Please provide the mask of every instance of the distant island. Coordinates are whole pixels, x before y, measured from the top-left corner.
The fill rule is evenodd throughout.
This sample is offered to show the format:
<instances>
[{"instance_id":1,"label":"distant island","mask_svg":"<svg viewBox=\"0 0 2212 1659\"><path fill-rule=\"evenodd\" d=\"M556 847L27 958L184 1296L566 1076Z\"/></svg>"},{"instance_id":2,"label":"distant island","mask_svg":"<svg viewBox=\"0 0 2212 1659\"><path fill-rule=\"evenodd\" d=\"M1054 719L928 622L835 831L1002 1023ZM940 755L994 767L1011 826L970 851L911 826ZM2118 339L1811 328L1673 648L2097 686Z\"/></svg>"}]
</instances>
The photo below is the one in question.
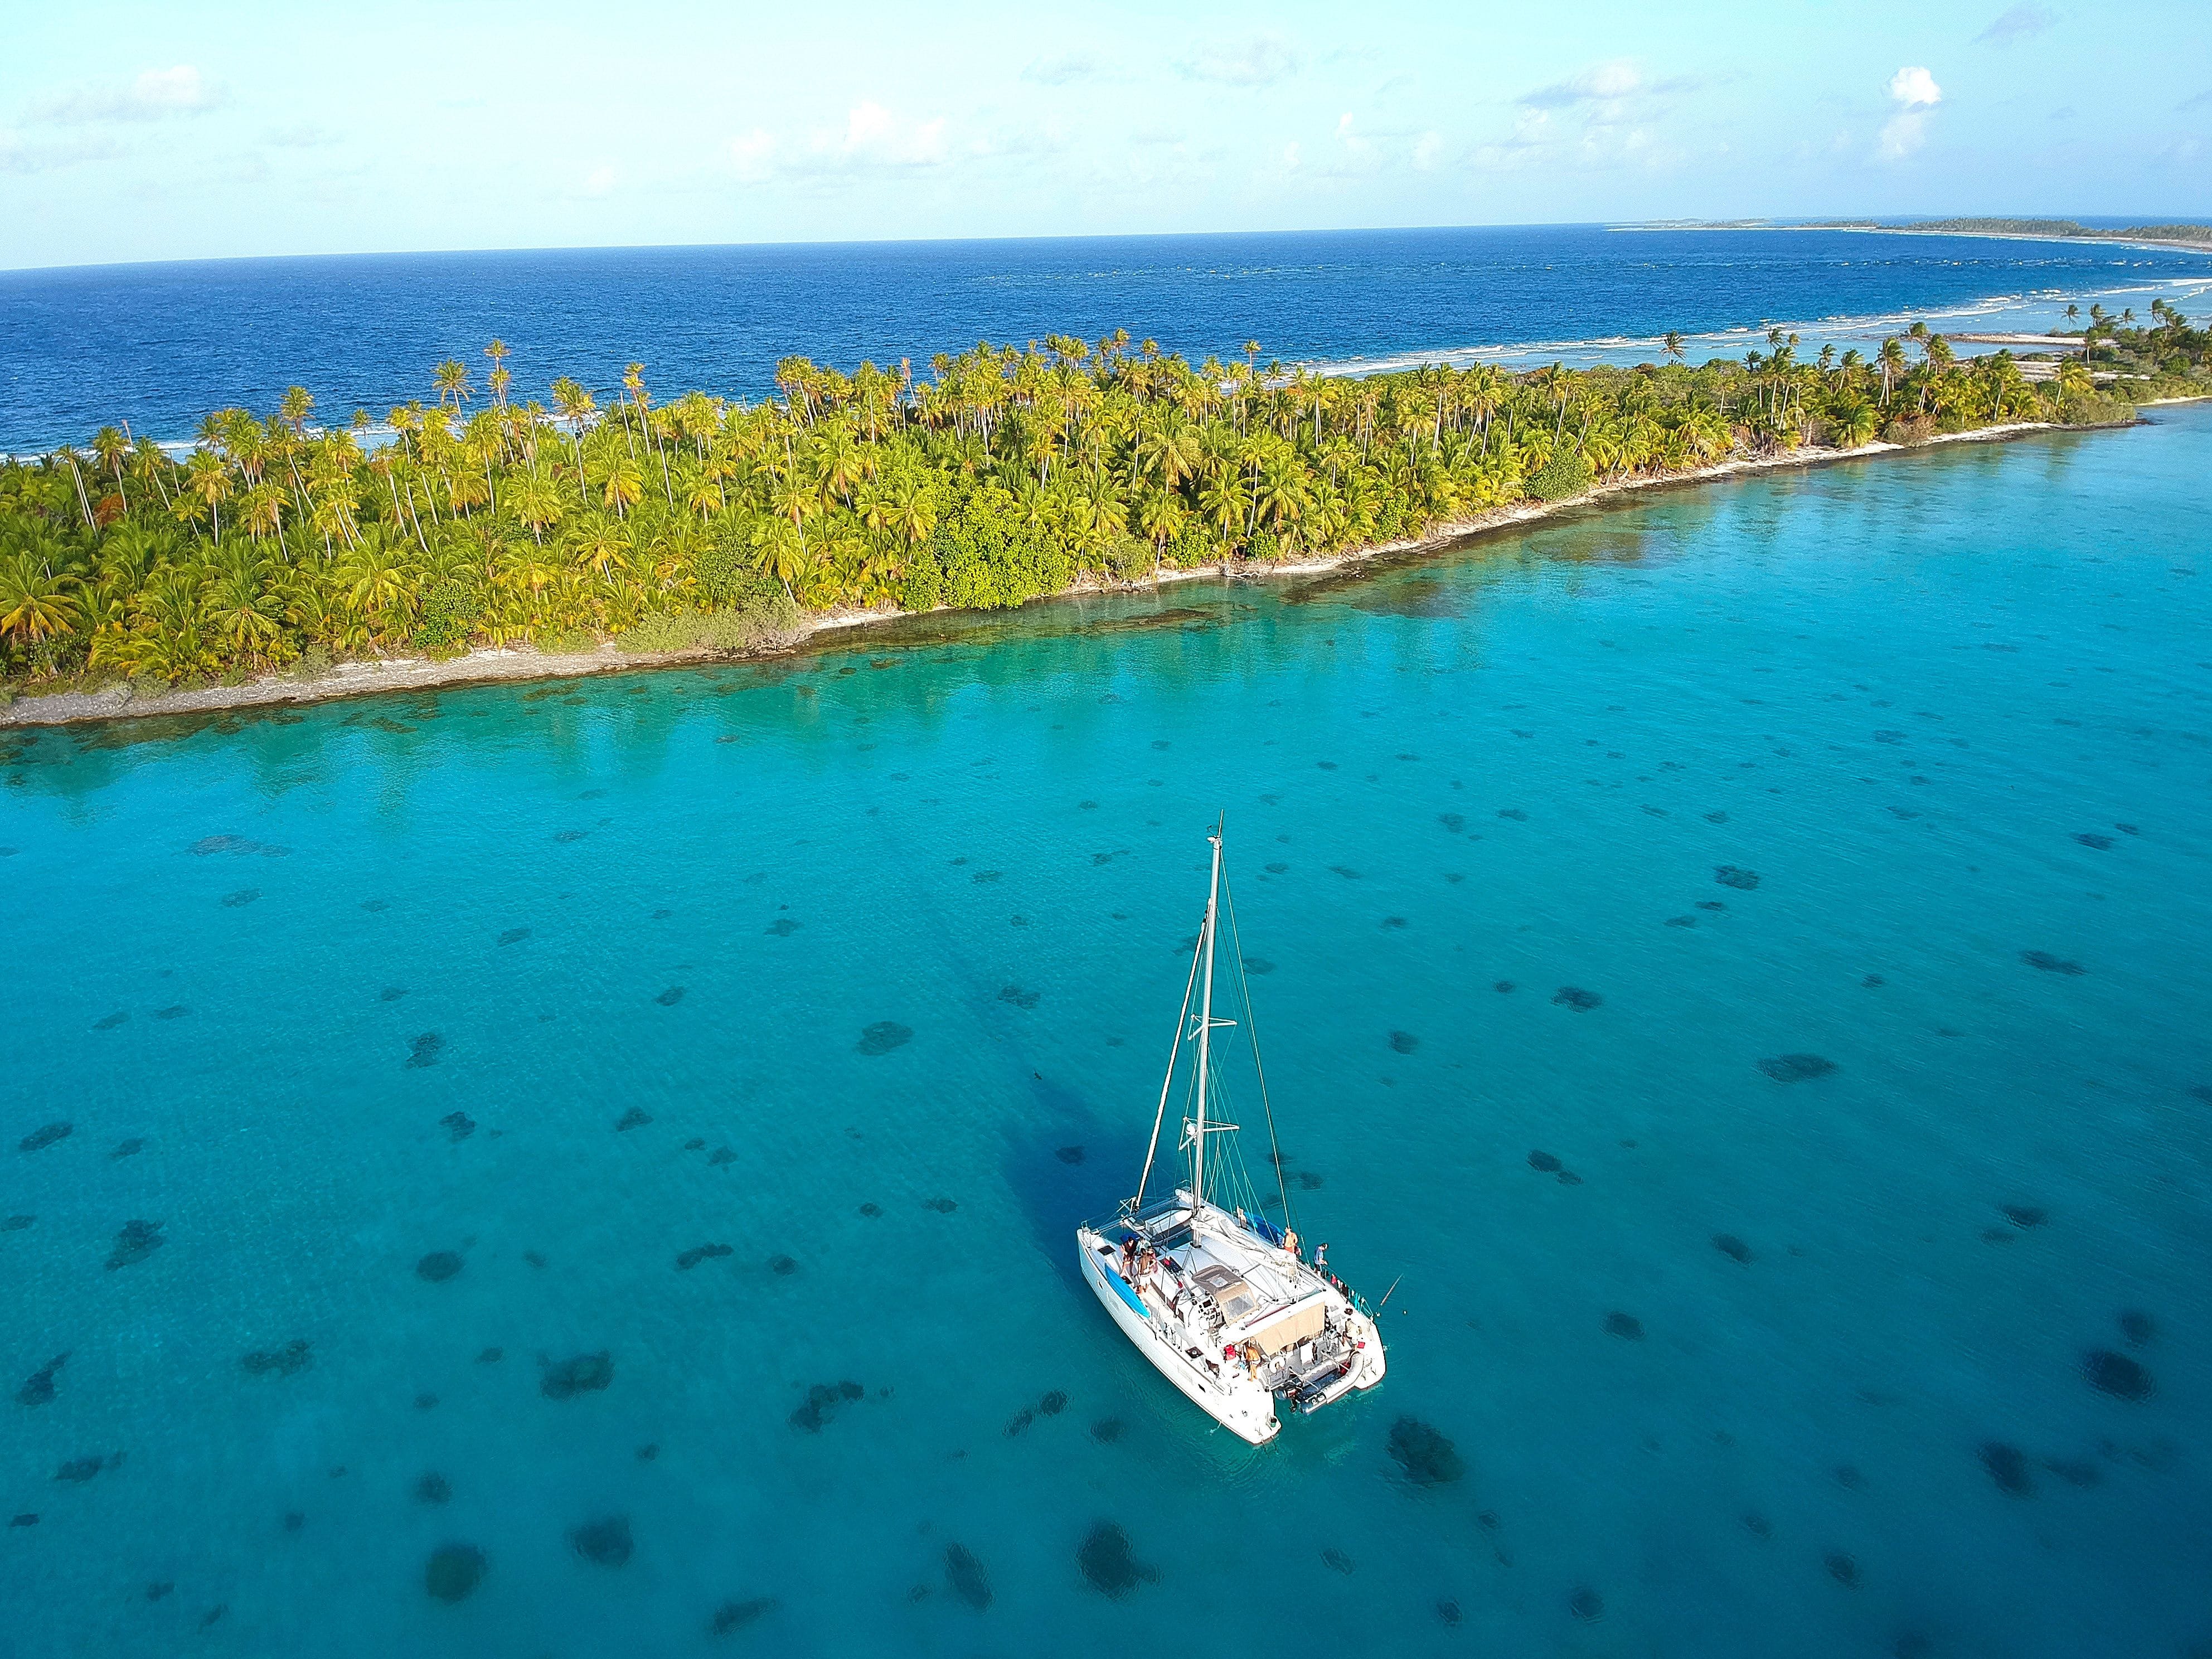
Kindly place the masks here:
<instances>
[{"instance_id":1,"label":"distant island","mask_svg":"<svg viewBox=\"0 0 2212 1659\"><path fill-rule=\"evenodd\" d=\"M1258 569L1320 563L1613 488L1825 453L2036 424L2130 422L2137 401L2206 393L2211 335L2159 300L2149 319L2103 314L2039 363L2001 352L1966 361L1923 325L1875 351L1800 356L1796 337L1771 331L1765 349L1692 367L1670 334L1661 361L1631 368L1424 368L1364 378L1328 378L1260 359L1193 363L1122 335L975 349L933 360L928 375L863 362L849 374L793 356L777 366L778 396L756 404L695 392L659 401L638 364L608 393L554 379L548 403L517 401L501 343L489 345L483 382L459 360L436 366L428 399L324 424L301 386L270 411L215 410L182 458L118 425L47 456L0 464L0 659L6 694L236 686L272 676L327 683L336 665L515 647L552 653L738 653L794 639L825 617L1012 605L1074 587L1138 584L1206 567Z\"/></svg>"},{"instance_id":2,"label":"distant island","mask_svg":"<svg viewBox=\"0 0 2212 1659\"><path fill-rule=\"evenodd\" d=\"M2212 226L2186 223L2137 226L2118 228L2087 227L2063 218L1962 216L1925 220L1887 221L1869 218L1778 222L1770 220L1689 221L1652 222L1623 228L1645 229L1847 231L1903 234L1939 234L2043 240L2086 240L2168 246L2212 252Z\"/></svg>"}]
</instances>

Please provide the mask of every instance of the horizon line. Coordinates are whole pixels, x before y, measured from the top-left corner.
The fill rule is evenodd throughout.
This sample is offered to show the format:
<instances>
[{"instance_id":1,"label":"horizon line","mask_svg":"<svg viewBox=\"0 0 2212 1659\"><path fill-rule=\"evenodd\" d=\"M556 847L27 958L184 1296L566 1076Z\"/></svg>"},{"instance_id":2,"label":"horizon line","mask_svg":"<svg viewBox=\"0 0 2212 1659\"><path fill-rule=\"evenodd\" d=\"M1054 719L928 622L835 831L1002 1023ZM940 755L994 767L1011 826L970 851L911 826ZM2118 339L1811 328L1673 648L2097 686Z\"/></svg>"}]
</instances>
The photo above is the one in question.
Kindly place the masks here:
<instances>
[{"instance_id":1,"label":"horizon line","mask_svg":"<svg viewBox=\"0 0 2212 1659\"><path fill-rule=\"evenodd\" d=\"M2049 212L2036 214L1757 216L1710 219L1687 217L1376 226L1042 234L958 237L930 236L684 242L610 242L520 246L357 249L335 252L211 255L187 258L0 266L0 278L19 275L141 270L164 267L328 260L426 258L563 253L663 252L705 251L956 246L1085 241L1188 240L1212 238L1416 234L1458 231L1576 229L1744 231L1789 228L1850 228L1844 220L1884 228L1906 228L1928 220L1965 218L2069 219L2094 229L2095 219L2128 220L2136 224L2191 222L2188 217ZM2055 235L2048 240L2068 242L2077 239Z\"/></svg>"}]
</instances>

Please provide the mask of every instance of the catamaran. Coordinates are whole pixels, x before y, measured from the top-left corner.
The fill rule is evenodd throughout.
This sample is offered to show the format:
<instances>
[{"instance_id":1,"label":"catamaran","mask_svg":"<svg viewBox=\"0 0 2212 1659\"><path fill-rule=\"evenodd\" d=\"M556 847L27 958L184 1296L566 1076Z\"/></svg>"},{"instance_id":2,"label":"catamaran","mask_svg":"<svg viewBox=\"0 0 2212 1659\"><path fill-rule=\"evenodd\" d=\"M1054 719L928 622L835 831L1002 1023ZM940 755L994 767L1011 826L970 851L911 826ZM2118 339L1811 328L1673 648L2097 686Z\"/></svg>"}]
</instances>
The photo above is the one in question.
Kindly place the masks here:
<instances>
[{"instance_id":1,"label":"catamaran","mask_svg":"<svg viewBox=\"0 0 2212 1659\"><path fill-rule=\"evenodd\" d=\"M1231 957L1269 1134L1282 1220L1278 1225L1255 1196L1228 1120L1212 1036L1238 1023L1213 1014L1217 936L1224 890L1221 824L1208 833L1212 853L1208 897L1137 1191L1109 1218L1077 1229L1082 1272L1109 1316L1166 1379L1218 1423L1255 1446L1279 1433L1278 1407L1307 1413L1382 1381L1387 1364L1375 1311L1326 1267L1324 1247L1308 1261L1295 1231L1259 1052L1231 900ZM1164 1118L1180 1071L1187 1088L1178 1151L1188 1155L1185 1183L1148 1200Z\"/></svg>"}]
</instances>

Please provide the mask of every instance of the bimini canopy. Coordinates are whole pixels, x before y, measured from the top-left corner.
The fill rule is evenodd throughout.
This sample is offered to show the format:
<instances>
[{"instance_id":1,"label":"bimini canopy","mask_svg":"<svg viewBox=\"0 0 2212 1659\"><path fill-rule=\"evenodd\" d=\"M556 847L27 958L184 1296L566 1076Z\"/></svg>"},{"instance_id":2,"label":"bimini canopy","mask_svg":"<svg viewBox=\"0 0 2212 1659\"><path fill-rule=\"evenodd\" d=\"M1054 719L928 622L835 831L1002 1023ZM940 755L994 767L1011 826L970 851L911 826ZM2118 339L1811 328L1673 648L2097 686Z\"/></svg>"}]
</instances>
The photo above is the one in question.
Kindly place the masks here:
<instances>
[{"instance_id":1,"label":"bimini canopy","mask_svg":"<svg viewBox=\"0 0 2212 1659\"><path fill-rule=\"evenodd\" d=\"M1296 1304L1245 1334L1245 1340L1257 1343L1262 1353L1270 1357L1307 1340L1319 1336L1326 1327L1326 1296L1318 1291L1305 1300Z\"/></svg>"}]
</instances>

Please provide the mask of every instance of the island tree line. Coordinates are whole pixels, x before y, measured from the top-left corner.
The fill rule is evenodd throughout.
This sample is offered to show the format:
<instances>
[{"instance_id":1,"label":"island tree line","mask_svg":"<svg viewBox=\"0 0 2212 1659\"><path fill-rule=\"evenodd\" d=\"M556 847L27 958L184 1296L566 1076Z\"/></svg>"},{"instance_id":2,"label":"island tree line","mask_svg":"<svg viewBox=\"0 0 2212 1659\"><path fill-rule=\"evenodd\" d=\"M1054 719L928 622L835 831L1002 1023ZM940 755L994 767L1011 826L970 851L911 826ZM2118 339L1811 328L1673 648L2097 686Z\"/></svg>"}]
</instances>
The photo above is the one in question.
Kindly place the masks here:
<instances>
[{"instance_id":1,"label":"island tree line","mask_svg":"<svg viewBox=\"0 0 2212 1659\"><path fill-rule=\"evenodd\" d=\"M107 426L86 446L0 465L0 648L10 681L190 683L322 669L340 659L531 641L573 648L609 638L633 651L749 647L803 627L805 615L841 608L1007 607L1076 586L1146 580L1164 567L1264 566L1407 539L1517 501L1571 498L1598 482L1685 472L1729 458L1905 441L2010 422L2126 419L2134 398L2201 387L2208 337L2160 301L2149 327L2099 315L2052 378L2033 382L2005 352L1962 363L1923 325L1875 353L1800 355L1795 336L1771 333L1766 349L1691 367L1670 335L1666 362L1629 368L1424 368L1361 378L1327 377L1259 361L1191 362L1121 334L939 356L926 374L864 362L850 374L793 356L777 366L778 396L756 404L693 392L661 402L635 364L615 391L555 379L547 402L516 400L505 345L488 346L483 380L459 360L435 368L432 398L333 424L297 386L270 413L216 410L184 454Z\"/></svg>"}]
</instances>

